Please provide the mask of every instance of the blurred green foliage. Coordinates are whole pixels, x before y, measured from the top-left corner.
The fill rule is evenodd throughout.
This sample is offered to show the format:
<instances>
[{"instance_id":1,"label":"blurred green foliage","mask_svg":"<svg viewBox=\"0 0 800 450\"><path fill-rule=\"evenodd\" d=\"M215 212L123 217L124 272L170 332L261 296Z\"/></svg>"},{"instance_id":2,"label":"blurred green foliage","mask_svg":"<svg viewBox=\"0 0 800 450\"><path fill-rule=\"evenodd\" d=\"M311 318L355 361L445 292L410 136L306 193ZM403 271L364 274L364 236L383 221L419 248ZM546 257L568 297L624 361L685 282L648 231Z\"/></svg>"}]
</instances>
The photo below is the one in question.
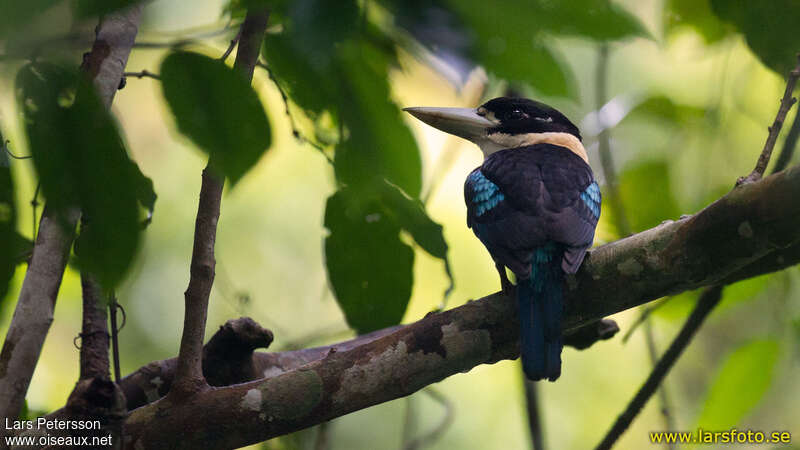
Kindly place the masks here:
<instances>
[{"instance_id":1,"label":"blurred green foliage","mask_svg":"<svg viewBox=\"0 0 800 450\"><path fill-rule=\"evenodd\" d=\"M711 386L702 411L698 420L698 426L707 430L720 430L735 426L756 406L769 389L780 350L779 342L771 339L763 339L746 343L740 346L728 355L715 377Z\"/></svg>"},{"instance_id":2,"label":"blurred green foliage","mask_svg":"<svg viewBox=\"0 0 800 450\"><path fill-rule=\"evenodd\" d=\"M12 244L17 236L16 203L14 192L14 185L10 168L9 157L6 152L5 141L1 132L0 135L0 309L2 309L3 301L8 290L8 285L14 273L16 265L14 250Z\"/></svg>"},{"instance_id":3,"label":"blurred green foliage","mask_svg":"<svg viewBox=\"0 0 800 450\"><path fill-rule=\"evenodd\" d=\"M80 234L75 246L80 264L93 272L102 286L110 290L118 284L131 264L137 249L141 229L139 207L140 198L151 210L155 194L147 188L152 186L128 157L125 146L114 121L102 104L90 82L73 69L47 63L26 64L19 72L16 82L18 89L17 103L24 114L30 149L43 193L51 207L63 218L69 208L80 208L90 226Z\"/></svg>"}]
</instances>

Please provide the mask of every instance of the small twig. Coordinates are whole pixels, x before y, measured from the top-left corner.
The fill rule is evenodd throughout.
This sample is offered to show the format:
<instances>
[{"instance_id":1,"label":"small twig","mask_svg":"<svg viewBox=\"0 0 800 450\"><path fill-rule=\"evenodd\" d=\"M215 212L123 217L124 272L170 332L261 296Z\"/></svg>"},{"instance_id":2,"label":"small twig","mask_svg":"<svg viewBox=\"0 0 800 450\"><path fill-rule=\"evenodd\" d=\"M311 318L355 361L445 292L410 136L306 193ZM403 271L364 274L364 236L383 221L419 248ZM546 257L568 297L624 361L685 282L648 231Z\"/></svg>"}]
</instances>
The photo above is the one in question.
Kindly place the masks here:
<instances>
[{"instance_id":1,"label":"small twig","mask_svg":"<svg viewBox=\"0 0 800 450\"><path fill-rule=\"evenodd\" d=\"M112 353L114 366L114 379L115 383L119 383L121 378L120 360L120 356L118 342L118 336L120 329L124 326L125 320L123 318L123 324L118 327L117 322L117 310L122 308L119 307L116 295L112 293L109 306L109 311L111 330Z\"/></svg>"},{"instance_id":2,"label":"small twig","mask_svg":"<svg viewBox=\"0 0 800 450\"><path fill-rule=\"evenodd\" d=\"M796 109L794 119L783 145L781 152L771 173L775 173L785 169L788 166L792 159L797 145L798 139L800 136L800 109Z\"/></svg>"},{"instance_id":3,"label":"small twig","mask_svg":"<svg viewBox=\"0 0 800 450\"><path fill-rule=\"evenodd\" d=\"M148 71L147 69L137 72L125 72L123 75L126 77L135 77L140 79L144 77L147 77L159 80L161 79L161 76L155 73Z\"/></svg>"},{"instance_id":4,"label":"small twig","mask_svg":"<svg viewBox=\"0 0 800 450\"><path fill-rule=\"evenodd\" d=\"M278 90L284 104L285 113L289 121L293 136L302 144L307 144L312 146L322 154L330 164L333 164L333 159L326 151L325 147L314 141L308 138L300 131L292 114L290 108L290 102L287 94L280 84L269 66L265 62L259 61L255 64L266 71L270 79Z\"/></svg>"},{"instance_id":5,"label":"small twig","mask_svg":"<svg viewBox=\"0 0 800 450\"><path fill-rule=\"evenodd\" d=\"M745 177L739 178L736 183L737 187L742 184L760 180L765 172L771 157L772 152L782 127L784 121L788 112L798 99L791 97L800 74L800 54L798 54L798 64L789 74L784 94L781 100L779 109L773 124L768 128L769 132L763 149L755 167L751 173Z\"/></svg>"},{"instance_id":6,"label":"small twig","mask_svg":"<svg viewBox=\"0 0 800 450\"><path fill-rule=\"evenodd\" d=\"M28 155L20 156L13 154L8 146L10 142L10 140L5 140L3 143L2 149L12 158L17 160L21 160L28 159L32 158L32 155Z\"/></svg>"},{"instance_id":7,"label":"small twig","mask_svg":"<svg viewBox=\"0 0 800 450\"><path fill-rule=\"evenodd\" d=\"M656 391L667 374L711 311L720 302L723 286L712 286L704 291L694 309L684 325L665 353L658 362L645 382L598 446L596 450L609 450L620 436L624 433L645 404Z\"/></svg>"},{"instance_id":8,"label":"small twig","mask_svg":"<svg viewBox=\"0 0 800 450\"><path fill-rule=\"evenodd\" d=\"M541 425L541 415L539 405L537 387L536 383L527 379L524 375L522 376L525 392L530 436L533 450L545 450L544 442L543 429Z\"/></svg>"},{"instance_id":9,"label":"small twig","mask_svg":"<svg viewBox=\"0 0 800 450\"><path fill-rule=\"evenodd\" d=\"M628 331L623 335L622 340L623 344L627 342L640 325L647 321L650 315L658 309L667 303L667 302L674 297L668 297L663 300L653 305L649 305L639 309L641 309L639 316L634 323L630 325Z\"/></svg>"},{"instance_id":10,"label":"small twig","mask_svg":"<svg viewBox=\"0 0 800 450\"><path fill-rule=\"evenodd\" d=\"M38 201L38 197L41 185L41 181L37 181L36 189L35 190L34 195L30 203L32 207L32 236L34 239L37 235L37 224L38 226L37 217L37 210L40 203Z\"/></svg>"},{"instance_id":11,"label":"small twig","mask_svg":"<svg viewBox=\"0 0 800 450\"><path fill-rule=\"evenodd\" d=\"M434 442L443 434L453 421L454 413L453 403L437 390L431 387L427 387L423 391L444 408L444 414L440 422L429 432L409 442L405 445L404 450L416 450Z\"/></svg>"},{"instance_id":12,"label":"small twig","mask_svg":"<svg viewBox=\"0 0 800 450\"><path fill-rule=\"evenodd\" d=\"M221 61L225 62L230 54L236 46L240 38L241 34L241 28L234 38L230 40L230 44L226 50L220 58Z\"/></svg>"}]
</instances>

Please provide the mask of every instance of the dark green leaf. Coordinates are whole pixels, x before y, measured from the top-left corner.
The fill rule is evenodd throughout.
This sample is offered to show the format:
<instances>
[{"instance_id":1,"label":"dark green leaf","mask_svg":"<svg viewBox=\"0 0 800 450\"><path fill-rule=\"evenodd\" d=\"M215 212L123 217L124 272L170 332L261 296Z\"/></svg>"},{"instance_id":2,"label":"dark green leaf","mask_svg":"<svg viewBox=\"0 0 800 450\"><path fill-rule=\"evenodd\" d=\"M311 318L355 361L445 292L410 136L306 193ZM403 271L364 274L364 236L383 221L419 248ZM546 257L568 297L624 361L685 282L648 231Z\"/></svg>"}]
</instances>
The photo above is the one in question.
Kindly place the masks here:
<instances>
[{"instance_id":1,"label":"dark green leaf","mask_svg":"<svg viewBox=\"0 0 800 450\"><path fill-rule=\"evenodd\" d=\"M399 239L400 227L384 213L383 207L378 202L363 202L359 196L353 194L348 188L344 188L329 198L326 205L325 224L330 233L325 242L325 255L329 281L349 325L360 334L400 323L410 298L413 279L413 270L414 251Z\"/></svg>"},{"instance_id":2,"label":"dark green leaf","mask_svg":"<svg viewBox=\"0 0 800 450\"><path fill-rule=\"evenodd\" d=\"M797 63L796 55L800 48L800 35L797 31L797 25L800 21L800 3L796 0L772 0L764 2L757 2L745 0L711 0L712 9L717 16L737 27L744 36L750 48L766 66L785 77Z\"/></svg>"},{"instance_id":3,"label":"dark green leaf","mask_svg":"<svg viewBox=\"0 0 800 450\"><path fill-rule=\"evenodd\" d=\"M0 0L0 36L8 35L17 30L24 29L38 16L59 2L56 0L30 0L26 1L12 0Z\"/></svg>"},{"instance_id":4,"label":"dark green leaf","mask_svg":"<svg viewBox=\"0 0 800 450\"><path fill-rule=\"evenodd\" d=\"M386 214L394 219L396 223L400 225L403 230L407 231L418 245L431 255L442 260L445 266L445 270L450 282L446 295L452 291L454 283L447 254L448 246L444 238L442 226L431 219L428 215L421 201L409 197L395 186L385 182L382 191L382 202L385 207Z\"/></svg>"},{"instance_id":5,"label":"dark green leaf","mask_svg":"<svg viewBox=\"0 0 800 450\"><path fill-rule=\"evenodd\" d=\"M147 210L147 217L146 222L148 223L153 213L157 196L154 190L153 184L151 179L143 174L136 163L132 161L130 161L129 169L131 173L130 177L134 184L136 196L141 206Z\"/></svg>"},{"instance_id":6,"label":"dark green leaf","mask_svg":"<svg viewBox=\"0 0 800 450\"><path fill-rule=\"evenodd\" d=\"M339 107L340 117L346 128L347 139L337 146L334 164L337 178L343 183L355 186L375 183L387 179L413 197L418 197L421 190L421 158L416 142L401 115L399 108L391 99L385 60L380 53L368 45L351 43L339 47L340 102Z\"/></svg>"},{"instance_id":7,"label":"dark green leaf","mask_svg":"<svg viewBox=\"0 0 800 450\"><path fill-rule=\"evenodd\" d=\"M16 206L14 188L8 155L6 154L4 138L0 132L0 307L8 289L9 283L14 273L17 262L16 253L14 247L17 235L16 228Z\"/></svg>"},{"instance_id":8,"label":"dark green leaf","mask_svg":"<svg viewBox=\"0 0 800 450\"><path fill-rule=\"evenodd\" d=\"M741 419L757 405L769 388L779 353L779 345L777 341L769 339L753 341L739 347L728 356L716 376L710 389L697 424L704 429L712 430L729 428L738 424Z\"/></svg>"},{"instance_id":9,"label":"dark green leaf","mask_svg":"<svg viewBox=\"0 0 800 450\"><path fill-rule=\"evenodd\" d=\"M50 64L38 63L24 66L17 75L18 105L23 112L32 156L41 186L41 190L49 205L59 213L64 213L69 208L80 208L91 226L80 238L80 263L93 273L105 288L111 289L121 280L132 261L138 245L140 228L138 221L137 189L124 144L113 120L96 95L92 84L74 71Z\"/></svg>"},{"instance_id":10,"label":"dark green leaf","mask_svg":"<svg viewBox=\"0 0 800 450\"><path fill-rule=\"evenodd\" d=\"M427 214L421 201L409 197L396 187L384 182L381 199L387 213L405 230L409 232L417 244L434 257L446 260L448 247L444 239L442 226L432 220Z\"/></svg>"},{"instance_id":11,"label":"dark green leaf","mask_svg":"<svg viewBox=\"0 0 800 450\"><path fill-rule=\"evenodd\" d=\"M602 41L639 37L652 38L644 25L634 16L617 4L606 0L575 0L560 2L556 2L545 0L539 0L535 2L537 9L535 17L540 21L543 29L551 33L562 35L576 35Z\"/></svg>"},{"instance_id":12,"label":"dark green leaf","mask_svg":"<svg viewBox=\"0 0 800 450\"><path fill-rule=\"evenodd\" d=\"M476 0L450 0L449 5L474 32L473 47L473 57L488 70L509 81L528 83L544 94L555 96L574 96L576 88L567 65L554 56L553 52L541 44L540 33L543 29L543 22L531 20L540 16L536 3L503 1L498 4L490 4Z\"/></svg>"},{"instance_id":13,"label":"dark green leaf","mask_svg":"<svg viewBox=\"0 0 800 450\"><path fill-rule=\"evenodd\" d=\"M73 0L73 8L77 17L80 18L99 16L121 10L136 3L140 3L141 0Z\"/></svg>"},{"instance_id":14,"label":"dark green leaf","mask_svg":"<svg viewBox=\"0 0 800 450\"><path fill-rule=\"evenodd\" d=\"M263 51L264 57L271 72L291 99L307 112L312 117L316 117L325 110L331 109L337 102L334 72L330 70L315 69L307 59L305 54L294 46L293 37L285 32L277 35L268 35L264 42Z\"/></svg>"},{"instance_id":15,"label":"dark green leaf","mask_svg":"<svg viewBox=\"0 0 800 450\"><path fill-rule=\"evenodd\" d=\"M161 64L161 75L164 95L173 114L179 130L191 139L196 145L209 154L211 163L235 184L259 159L270 145L270 129L268 119L257 94L243 76L220 61L197 53L175 52L168 55Z\"/></svg>"},{"instance_id":16,"label":"dark green leaf","mask_svg":"<svg viewBox=\"0 0 800 450\"><path fill-rule=\"evenodd\" d=\"M665 6L665 29L667 33L672 33L676 30L686 26L694 28L704 38L707 43L715 43L727 36L730 32L729 28L715 16L711 9L710 0L668 0Z\"/></svg>"},{"instance_id":17,"label":"dark green leaf","mask_svg":"<svg viewBox=\"0 0 800 450\"><path fill-rule=\"evenodd\" d=\"M619 177L619 190L622 203L626 209L625 213L634 233L654 227L666 219L675 218L680 215L675 198L672 192L668 162L657 160L638 164L622 172ZM612 209L611 202L605 201L604 208ZM613 213L607 217L616 217Z\"/></svg>"}]
</instances>

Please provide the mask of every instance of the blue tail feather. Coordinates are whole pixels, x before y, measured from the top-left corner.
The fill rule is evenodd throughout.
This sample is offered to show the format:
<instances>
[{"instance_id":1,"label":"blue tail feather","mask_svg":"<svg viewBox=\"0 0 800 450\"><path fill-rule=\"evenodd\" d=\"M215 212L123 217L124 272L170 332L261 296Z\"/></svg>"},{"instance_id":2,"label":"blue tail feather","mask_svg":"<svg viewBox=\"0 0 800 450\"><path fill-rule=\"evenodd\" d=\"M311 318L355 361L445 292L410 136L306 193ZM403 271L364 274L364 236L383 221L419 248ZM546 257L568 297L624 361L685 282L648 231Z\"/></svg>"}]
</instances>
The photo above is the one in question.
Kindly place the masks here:
<instances>
[{"instance_id":1,"label":"blue tail feather","mask_svg":"<svg viewBox=\"0 0 800 450\"><path fill-rule=\"evenodd\" d=\"M530 277L519 282L517 292L521 332L521 358L526 376L532 380L548 379L553 382L561 375L561 352L562 348L561 325L563 310L563 282L564 276L561 266L561 253L555 245L548 245L534 251Z\"/></svg>"}]
</instances>

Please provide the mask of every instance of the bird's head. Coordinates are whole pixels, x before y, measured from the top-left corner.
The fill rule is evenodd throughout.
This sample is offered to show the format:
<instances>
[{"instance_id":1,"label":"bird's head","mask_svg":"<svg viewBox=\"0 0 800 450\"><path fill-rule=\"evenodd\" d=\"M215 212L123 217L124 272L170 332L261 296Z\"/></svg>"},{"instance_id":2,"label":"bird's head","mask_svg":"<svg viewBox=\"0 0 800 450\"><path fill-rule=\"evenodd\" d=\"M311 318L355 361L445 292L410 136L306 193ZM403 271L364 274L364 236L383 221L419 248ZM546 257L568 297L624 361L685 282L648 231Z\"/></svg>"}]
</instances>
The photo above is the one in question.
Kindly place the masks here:
<instances>
[{"instance_id":1,"label":"bird's head","mask_svg":"<svg viewBox=\"0 0 800 450\"><path fill-rule=\"evenodd\" d=\"M569 119L556 109L539 102L523 98L500 97L491 100L476 108L426 107L414 107L403 109L422 121L440 130L468 140L478 145L486 156L503 149L516 148L541 143L550 143L567 148L587 161L586 153L581 143L580 131Z\"/></svg>"}]
</instances>

